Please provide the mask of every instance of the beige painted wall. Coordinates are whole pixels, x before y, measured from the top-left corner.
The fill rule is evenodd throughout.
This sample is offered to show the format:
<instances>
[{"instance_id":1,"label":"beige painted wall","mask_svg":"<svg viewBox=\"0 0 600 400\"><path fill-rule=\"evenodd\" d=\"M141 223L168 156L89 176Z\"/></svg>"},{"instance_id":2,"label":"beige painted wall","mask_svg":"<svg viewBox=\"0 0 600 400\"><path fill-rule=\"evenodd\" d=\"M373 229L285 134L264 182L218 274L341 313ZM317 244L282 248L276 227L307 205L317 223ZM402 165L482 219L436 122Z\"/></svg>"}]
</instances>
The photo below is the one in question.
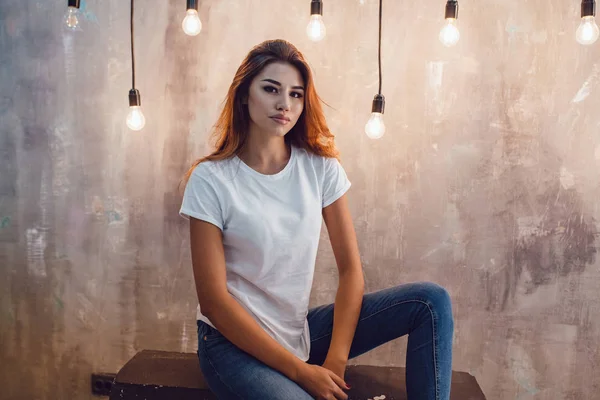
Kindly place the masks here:
<instances>
[{"instance_id":1,"label":"beige painted wall","mask_svg":"<svg viewBox=\"0 0 600 400\"><path fill-rule=\"evenodd\" d=\"M285 38L298 46L312 64L320 94L331 107L325 109L353 187L348 193L361 251L368 292L414 280L431 280L445 285L453 296L456 321L454 368L475 374L489 399L594 399L600 389L600 263L596 257L600 188L600 43L586 49L574 41L579 16L579 0L460 0L461 42L448 51L436 40L443 18L444 0L384 1L383 62L387 133L380 141L369 141L363 131L377 87L377 0L325 0L326 41L314 45L305 35L310 0L201 0L202 34L192 39L180 31L185 1L145 0L136 2L137 81L148 123L142 132L130 132L124 124L130 80L128 2L121 0L84 1L83 31L67 35L59 25L67 1L3 0L0 5L0 386L9 399L87 399L90 372L114 372L138 350L146 348L192 352L196 351L195 301L186 224L178 215L177 181L191 160L209 151L207 138L235 69L251 46L269 38ZM323 230L311 306L333 301L336 288L336 267L326 234ZM352 362L381 365L403 365L406 340L400 339Z\"/></svg>"}]
</instances>

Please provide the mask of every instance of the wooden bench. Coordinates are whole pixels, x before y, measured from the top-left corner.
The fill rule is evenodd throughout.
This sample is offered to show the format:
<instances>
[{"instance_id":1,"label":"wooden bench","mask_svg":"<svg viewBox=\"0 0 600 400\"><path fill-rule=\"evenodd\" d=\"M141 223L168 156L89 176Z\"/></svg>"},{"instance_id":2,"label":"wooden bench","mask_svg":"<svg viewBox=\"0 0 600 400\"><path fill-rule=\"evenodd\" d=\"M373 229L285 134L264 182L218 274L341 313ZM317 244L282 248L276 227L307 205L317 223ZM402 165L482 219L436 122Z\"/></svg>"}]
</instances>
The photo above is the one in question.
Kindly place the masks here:
<instances>
[{"instance_id":1,"label":"wooden bench","mask_svg":"<svg viewBox=\"0 0 600 400\"><path fill-rule=\"evenodd\" d=\"M216 396L212 394L203 378L196 354L143 350L126 363L116 375L110 394L110 400L135 399L157 400L161 399L194 400L217 400ZM348 365L345 380L353 387L348 393L350 400L365 400L378 398L388 400L405 400L405 367L354 366ZM451 400L485 400L485 397L474 377L466 372L453 372L452 381Z\"/></svg>"}]
</instances>

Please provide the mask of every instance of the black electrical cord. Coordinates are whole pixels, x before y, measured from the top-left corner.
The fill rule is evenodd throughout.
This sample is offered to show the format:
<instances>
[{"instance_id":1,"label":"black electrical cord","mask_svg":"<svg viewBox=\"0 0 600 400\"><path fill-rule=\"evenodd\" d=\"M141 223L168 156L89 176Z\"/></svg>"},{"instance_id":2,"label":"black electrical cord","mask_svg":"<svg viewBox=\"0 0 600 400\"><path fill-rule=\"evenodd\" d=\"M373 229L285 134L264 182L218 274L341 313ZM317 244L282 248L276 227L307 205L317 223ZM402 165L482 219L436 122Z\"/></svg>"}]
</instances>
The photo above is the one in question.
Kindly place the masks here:
<instances>
[{"instance_id":1,"label":"black electrical cord","mask_svg":"<svg viewBox=\"0 0 600 400\"><path fill-rule=\"evenodd\" d=\"M378 61L379 79L379 83L378 94L376 94L373 100L372 107L372 113L378 113L383 114L385 107L385 97L381 94L382 90L382 79L381 56L381 48L382 26L382 17L383 13L382 10L382 6L383 0L379 0L379 24L378 47Z\"/></svg>"},{"instance_id":2,"label":"black electrical cord","mask_svg":"<svg viewBox=\"0 0 600 400\"><path fill-rule=\"evenodd\" d=\"M382 26L382 4L383 0L379 0L379 29L378 50L378 54L379 76L379 85L378 94L381 95L382 85L382 81L381 60L381 48Z\"/></svg>"},{"instance_id":3,"label":"black electrical cord","mask_svg":"<svg viewBox=\"0 0 600 400\"><path fill-rule=\"evenodd\" d=\"M134 21L133 23L134 17L134 0L131 0L130 22L131 44L131 51L132 73L132 88L135 89L135 67L134 46Z\"/></svg>"}]
</instances>

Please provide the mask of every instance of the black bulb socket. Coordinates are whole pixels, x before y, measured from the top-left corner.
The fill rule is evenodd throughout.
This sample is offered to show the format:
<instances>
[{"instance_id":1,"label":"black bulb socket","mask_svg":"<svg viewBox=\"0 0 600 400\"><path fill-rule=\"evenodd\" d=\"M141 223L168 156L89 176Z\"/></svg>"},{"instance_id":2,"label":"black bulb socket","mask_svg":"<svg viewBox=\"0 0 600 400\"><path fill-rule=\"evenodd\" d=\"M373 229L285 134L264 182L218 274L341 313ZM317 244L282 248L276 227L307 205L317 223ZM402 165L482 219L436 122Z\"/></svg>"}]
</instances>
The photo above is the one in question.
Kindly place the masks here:
<instances>
[{"instance_id":1,"label":"black bulb socket","mask_svg":"<svg viewBox=\"0 0 600 400\"><path fill-rule=\"evenodd\" d=\"M129 106L141 106L141 97L139 91L136 89L131 89L129 92Z\"/></svg>"},{"instance_id":2,"label":"black bulb socket","mask_svg":"<svg viewBox=\"0 0 600 400\"><path fill-rule=\"evenodd\" d=\"M596 1L594 0L582 0L581 9L581 17L594 16L596 15Z\"/></svg>"},{"instance_id":3,"label":"black bulb socket","mask_svg":"<svg viewBox=\"0 0 600 400\"><path fill-rule=\"evenodd\" d=\"M323 13L323 4L322 0L312 0L311 3L311 15L322 15Z\"/></svg>"},{"instance_id":4,"label":"black bulb socket","mask_svg":"<svg viewBox=\"0 0 600 400\"><path fill-rule=\"evenodd\" d=\"M199 7L198 0L187 0L187 6L186 4L187 10L194 9L197 11L198 11Z\"/></svg>"},{"instance_id":5,"label":"black bulb socket","mask_svg":"<svg viewBox=\"0 0 600 400\"><path fill-rule=\"evenodd\" d=\"M458 17L458 8L459 8L457 0L448 0L446 5L445 14L445 19L454 18L452 19L457 19Z\"/></svg>"},{"instance_id":6,"label":"black bulb socket","mask_svg":"<svg viewBox=\"0 0 600 400\"><path fill-rule=\"evenodd\" d=\"M74 7L78 9L80 8L80 0L68 0L68 7Z\"/></svg>"},{"instance_id":7,"label":"black bulb socket","mask_svg":"<svg viewBox=\"0 0 600 400\"><path fill-rule=\"evenodd\" d=\"M385 99L383 95L379 94L376 94L373 100L372 107L372 112L374 112L384 114L385 104Z\"/></svg>"}]
</instances>

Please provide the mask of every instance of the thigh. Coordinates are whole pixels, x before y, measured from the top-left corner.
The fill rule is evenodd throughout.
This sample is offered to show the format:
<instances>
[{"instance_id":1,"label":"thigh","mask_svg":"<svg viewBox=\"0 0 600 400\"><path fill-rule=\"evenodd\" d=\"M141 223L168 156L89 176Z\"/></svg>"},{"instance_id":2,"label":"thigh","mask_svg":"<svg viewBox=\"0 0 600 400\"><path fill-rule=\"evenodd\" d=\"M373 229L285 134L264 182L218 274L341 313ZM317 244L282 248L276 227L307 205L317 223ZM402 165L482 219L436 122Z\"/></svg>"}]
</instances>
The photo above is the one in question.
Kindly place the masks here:
<instances>
[{"instance_id":1,"label":"thigh","mask_svg":"<svg viewBox=\"0 0 600 400\"><path fill-rule=\"evenodd\" d=\"M228 340L219 332L202 321L198 321L198 355L201 369L204 377L209 387L220 400L253 400L257 399L272 400L286 400L290 399L309 400L313 398L297 384L278 371L271 368L254 357L240 349Z\"/></svg>"},{"instance_id":2,"label":"thigh","mask_svg":"<svg viewBox=\"0 0 600 400\"><path fill-rule=\"evenodd\" d=\"M358 322L349 355L349 359L356 357L392 340L410 333L415 321L421 318L424 313L428 315L433 312L451 314L449 298L445 289L435 284L426 282L420 282L396 286L364 295ZM319 365L323 363L329 349L333 327L334 304L327 304L309 310L308 319L311 338L311 349L308 363Z\"/></svg>"}]
</instances>

